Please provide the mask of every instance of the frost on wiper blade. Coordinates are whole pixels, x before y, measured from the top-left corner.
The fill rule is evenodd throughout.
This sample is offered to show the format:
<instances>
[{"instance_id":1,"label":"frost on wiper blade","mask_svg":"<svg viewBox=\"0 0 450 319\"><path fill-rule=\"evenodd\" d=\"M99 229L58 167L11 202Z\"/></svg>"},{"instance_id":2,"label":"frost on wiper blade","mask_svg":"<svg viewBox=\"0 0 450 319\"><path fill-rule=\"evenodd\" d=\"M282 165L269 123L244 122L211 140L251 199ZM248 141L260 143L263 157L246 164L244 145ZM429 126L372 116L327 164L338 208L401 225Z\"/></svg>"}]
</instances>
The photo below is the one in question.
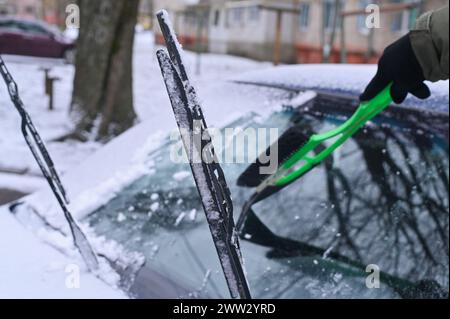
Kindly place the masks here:
<instances>
[{"instance_id":1,"label":"frost on wiper blade","mask_svg":"<svg viewBox=\"0 0 450 319\"><path fill-rule=\"evenodd\" d=\"M223 171L218 163L204 117L194 89L190 83L181 56L182 51L169 20L167 12L161 11L157 16L166 42L169 55L163 50L159 50L157 54L164 80L190 164L191 168L202 203L229 290L232 298L238 298L247 299L251 298L250 292L244 271L238 236L235 227L233 216L233 205ZM201 141L200 145L195 145L194 141Z\"/></svg>"},{"instance_id":2,"label":"frost on wiper blade","mask_svg":"<svg viewBox=\"0 0 450 319\"><path fill-rule=\"evenodd\" d=\"M74 243L82 256L86 264L90 270L96 270L98 267L98 261L94 252L85 235L73 218L67 207L68 201L65 190L60 179L53 162L43 142L23 104L18 92L18 87L8 70L2 58L0 56L0 72L6 84L11 100L19 113L22 121L21 126L22 133L31 152L42 172L59 204L69 225Z\"/></svg>"}]
</instances>

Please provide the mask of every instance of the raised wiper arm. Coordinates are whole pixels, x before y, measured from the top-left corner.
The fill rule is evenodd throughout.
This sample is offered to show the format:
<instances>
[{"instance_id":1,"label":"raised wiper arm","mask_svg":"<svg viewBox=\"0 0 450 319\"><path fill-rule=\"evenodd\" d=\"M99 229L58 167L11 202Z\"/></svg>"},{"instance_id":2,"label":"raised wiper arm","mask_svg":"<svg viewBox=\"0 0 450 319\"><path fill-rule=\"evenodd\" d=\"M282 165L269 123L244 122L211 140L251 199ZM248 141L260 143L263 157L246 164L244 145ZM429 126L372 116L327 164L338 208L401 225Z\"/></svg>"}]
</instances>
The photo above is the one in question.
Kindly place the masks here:
<instances>
[{"instance_id":1,"label":"raised wiper arm","mask_svg":"<svg viewBox=\"0 0 450 319\"><path fill-rule=\"evenodd\" d=\"M204 116L194 88L190 83L181 56L182 51L174 33L166 12L162 11L157 16L166 42L169 55L162 49L157 52L158 59L174 113L189 160L193 175L202 203L227 284L232 298L250 299L251 295L244 270L238 235L236 230L233 215L233 204L223 170L217 160ZM197 136L202 136L200 146L193 142ZM210 148L204 148L207 144ZM205 161L203 155L207 157Z\"/></svg>"},{"instance_id":2,"label":"raised wiper arm","mask_svg":"<svg viewBox=\"0 0 450 319\"><path fill-rule=\"evenodd\" d=\"M76 246L90 270L96 270L98 267L98 261L85 235L76 223L67 207L69 202L64 188L57 172L53 161L33 123L28 113L25 109L19 94L17 85L6 66L0 55L0 72L6 84L11 100L16 108L21 118L21 130L25 140L31 152L49 185L61 208L70 227L75 246Z\"/></svg>"}]
</instances>

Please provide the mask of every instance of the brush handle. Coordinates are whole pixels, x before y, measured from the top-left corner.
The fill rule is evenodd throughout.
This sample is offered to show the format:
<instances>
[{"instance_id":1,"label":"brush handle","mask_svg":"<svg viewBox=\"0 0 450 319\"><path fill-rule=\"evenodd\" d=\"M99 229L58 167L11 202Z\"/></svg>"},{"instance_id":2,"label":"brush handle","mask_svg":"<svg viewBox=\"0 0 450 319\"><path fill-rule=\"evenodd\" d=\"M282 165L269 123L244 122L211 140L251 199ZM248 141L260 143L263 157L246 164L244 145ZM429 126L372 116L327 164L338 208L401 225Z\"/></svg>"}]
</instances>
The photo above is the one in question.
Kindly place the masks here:
<instances>
[{"instance_id":1,"label":"brush handle","mask_svg":"<svg viewBox=\"0 0 450 319\"><path fill-rule=\"evenodd\" d=\"M370 101L361 103L357 110L350 119L340 126L335 129L325 133L313 135L307 143L282 164L275 183L276 186L282 186L287 185L306 173L314 167L319 164L341 146L369 121L379 114L392 103L392 98L390 92L392 84L390 84L374 98ZM318 146L327 141L331 141L330 145L320 152L315 152ZM300 166L292 172L288 173L295 166Z\"/></svg>"}]
</instances>

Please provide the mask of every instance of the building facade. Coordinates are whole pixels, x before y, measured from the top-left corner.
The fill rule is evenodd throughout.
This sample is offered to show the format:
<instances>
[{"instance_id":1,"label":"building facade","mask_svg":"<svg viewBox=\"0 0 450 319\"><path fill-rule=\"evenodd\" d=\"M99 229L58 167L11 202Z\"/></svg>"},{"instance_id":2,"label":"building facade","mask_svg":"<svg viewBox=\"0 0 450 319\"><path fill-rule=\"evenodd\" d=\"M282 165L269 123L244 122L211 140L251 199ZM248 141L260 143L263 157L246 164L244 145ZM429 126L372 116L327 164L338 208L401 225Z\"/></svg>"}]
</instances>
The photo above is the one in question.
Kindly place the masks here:
<instances>
[{"instance_id":1,"label":"building facade","mask_svg":"<svg viewBox=\"0 0 450 319\"><path fill-rule=\"evenodd\" d=\"M6 15L11 16L15 16L26 19L35 19L41 17L42 13L42 4L40 0L0 0L0 16L4 16Z\"/></svg>"},{"instance_id":2,"label":"building facade","mask_svg":"<svg viewBox=\"0 0 450 319\"><path fill-rule=\"evenodd\" d=\"M155 11L165 7L170 13L180 40L187 49L242 56L260 60L273 60L277 46L281 47L281 61L285 63L320 63L327 56L329 62L338 62L342 59L341 48L345 47L346 61L350 63L370 63L376 61L386 46L408 32L418 16L425 11L436 9L448 4L448 0L341 0L337 11L334 0L199 0L154 0ZM380 28L368 29L366 25L366 15L352 15L341 18L341 12L364 10L370 3L376 3L382 8L392 5L417 4L401 11L389 12L382 12L380 16ZM163 42L157 25L155 31L159 43Z\"/></svg>"},{"instance_id":3,"label":"building facade","mask_svg":"<svg viewBox=\"0 0 450 319\"><path fill-rule=\"evenodd\" d=\"M382 8L395 4L405 4L416 3L417 7L401 11L387 12L381 12L380 19L380 28L369 29L366 25L366 15L353 15L338 19L333 46L330 50L330 62L340 62L342 28L344 28L346 59L348 63L372 63L376 61L383 51L385 47L407 33L414 25L417 18L424 12L442 7L447 4L449 0L427 0L417 1L385 0L344 0L340 11L346 12L364 10L370 3L376 3ZM324 44L329 42L333 30L334 8L334 0L328 0L317 1L312 0L298 1L302 13L297 18L295 25L296 33L294 41L297 53L297 63L313 63L322 61Z\"/></svg>"},{"instance_id":4,"label":"building facade","mask_svg":"<svg viewBox=\"0 0 450 319\"><path fill-rule=\"evenodd\" d=\"M73 0L0 0L0 16L14 16L23 19L42 20L50 24L59 26L63 28L65 23L66 15L66 6L77 1Z\"/></svg>"}]
</instances>

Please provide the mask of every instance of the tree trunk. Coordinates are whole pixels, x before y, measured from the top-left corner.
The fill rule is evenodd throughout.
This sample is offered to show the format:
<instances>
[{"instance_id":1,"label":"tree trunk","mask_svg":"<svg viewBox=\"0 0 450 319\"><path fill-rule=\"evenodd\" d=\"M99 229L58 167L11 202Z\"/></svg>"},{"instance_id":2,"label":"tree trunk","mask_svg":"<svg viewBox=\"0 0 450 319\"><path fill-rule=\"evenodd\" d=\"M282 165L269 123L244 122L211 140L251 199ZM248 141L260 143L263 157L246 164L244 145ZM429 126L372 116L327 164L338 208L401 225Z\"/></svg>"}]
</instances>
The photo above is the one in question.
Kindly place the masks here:
<instances>
[{"instance_id":1,"label":"tree trunk","mask_svg":"<svg viewBox=\"0 0 450 319\"><path fill-rule=\"evenodd\" d=\"M71 108L71 114L76 124L76 134L79 138L87 135L98 140L106 140L118 135L128 129L135 123L136 116L133 106L132 73L132 55L134 39L134 32L137 19L139 0L79 0L80 10L80 32L77 45L76 68Z\"/></svg>"}]
</instances>

